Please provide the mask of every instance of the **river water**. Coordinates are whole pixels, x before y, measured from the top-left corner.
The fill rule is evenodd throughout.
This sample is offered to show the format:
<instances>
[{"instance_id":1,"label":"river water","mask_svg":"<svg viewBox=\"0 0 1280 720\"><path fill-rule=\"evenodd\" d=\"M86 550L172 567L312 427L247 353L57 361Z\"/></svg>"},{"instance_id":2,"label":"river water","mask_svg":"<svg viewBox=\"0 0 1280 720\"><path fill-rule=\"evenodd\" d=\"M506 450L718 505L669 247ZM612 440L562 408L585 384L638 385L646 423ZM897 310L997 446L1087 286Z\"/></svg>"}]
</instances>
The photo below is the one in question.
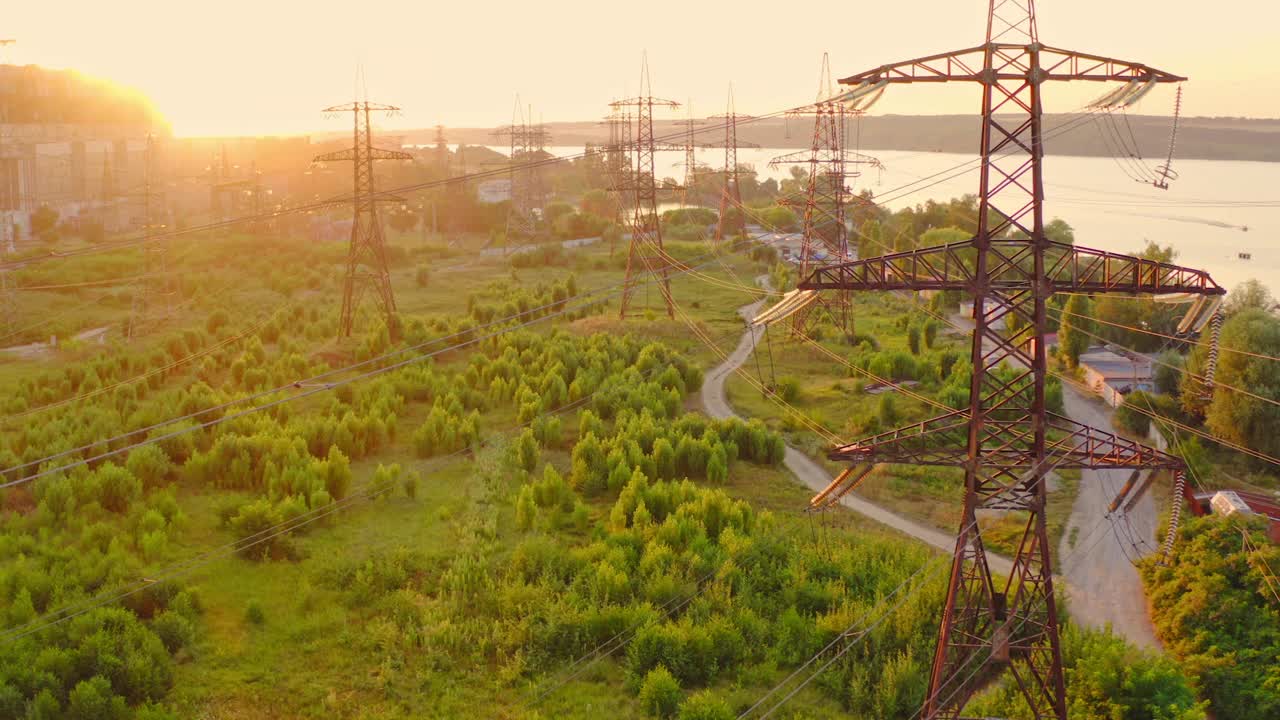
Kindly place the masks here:
<instances>
[{"instance_id":1,"label":"river water","mask_svg":"<svg viewBox=\"0 0 1280 720\"><path fill-rule=\"evenodd\" d=\"M1138 174L1137 169L1122 166L1111 157L1050 156L1045 159L1046 206L1049 219L1059 217L1074 227L1076 244L1124 253L1135 253L1149 240L1176 248L1180 264L1208 270L1219 284L1229 289L1248 278L1258 279L1280 296L1280 163L1196 160L1174 160L1179 176L1166 191L1139 182L1125 173ZM883 151L868 149L862 151L881 160L884 170L868 169L850 183L855 192L868 189L894 210L930 199L943 200L977 191L977 156L929 152ZM771 157L799 152L795 149L743 149L738 150L738 162L752 165L761 178L788 178L789 166L769 167ZM656 154L657 176L683 179L684 152L672 151ZM715 168L723 164L723 149L698 149L698 162ZM579 154L581 147L554 147L547 150L558 157ZM1148 168L1158 163L1147 160Z\"/></svg>"}]
</instances>

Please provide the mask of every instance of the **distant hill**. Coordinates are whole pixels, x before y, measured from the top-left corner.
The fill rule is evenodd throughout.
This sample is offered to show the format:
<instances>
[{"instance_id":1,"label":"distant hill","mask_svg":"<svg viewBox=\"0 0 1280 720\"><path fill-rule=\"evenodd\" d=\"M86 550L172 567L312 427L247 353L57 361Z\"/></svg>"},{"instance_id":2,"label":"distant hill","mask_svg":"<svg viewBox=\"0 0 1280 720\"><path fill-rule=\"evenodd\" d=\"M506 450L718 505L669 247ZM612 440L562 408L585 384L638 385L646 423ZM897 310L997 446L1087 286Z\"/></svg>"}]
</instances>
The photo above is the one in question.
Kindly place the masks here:
<instances>
[{"instance_id":1,"label":"distant hill","mask_svg":"<svg viewBox=\"0 0 1280 720\"><path fill-rule=\"evenodd\" d=\"M1280 162L1280 119L1192 117L1180 120L1175 159L1242 160ZM864 149L976 153L979 119L971 115L884 115L862 118L861 145ZM1048 155L1107 156L1118 142L1101 124L1107 119L1080 120L1074 115L1045 115ZM767 147L792 148L808 147L810 122L803 120L770 119L743 123L739 126L739 140ZM1131 132L1144 158L1161 161L1167 153L1172 118L1164 116L1129 115L1127 120L1117 115L1115 129L1127 143ZM546 123L556 146L570 146L607 141L607 129L600 121ZM447 135L450 143L501 144L489 128L448 128ZM655 135L682 138L683 129L679 121L655 121ZM435 129L423 129L404 132L406 143L433 143ZM719 132L709 131L699 135L701 141L712 143L721 138ZM1072 129L1053 137L1054 129L1074 120Z\"/></svg>"}]
</instances>

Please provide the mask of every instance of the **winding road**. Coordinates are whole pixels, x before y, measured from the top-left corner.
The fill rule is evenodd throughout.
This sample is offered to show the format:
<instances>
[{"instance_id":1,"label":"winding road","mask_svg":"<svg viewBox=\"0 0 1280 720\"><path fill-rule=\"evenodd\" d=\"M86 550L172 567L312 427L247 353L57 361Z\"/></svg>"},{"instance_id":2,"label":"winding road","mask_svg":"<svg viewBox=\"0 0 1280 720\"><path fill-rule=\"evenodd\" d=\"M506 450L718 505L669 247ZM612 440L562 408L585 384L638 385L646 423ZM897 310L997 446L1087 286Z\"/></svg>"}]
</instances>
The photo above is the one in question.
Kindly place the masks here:
<instances>
[{"instance_id":1,"label":"winding road","mask_svg":"<svg viewBox=\"0 0 1280 720\"><path fill-rule=\"evenodd\" d=\"M1065 568L1059 567L1058 581L1068 597L1072 618L1091 627L1110 625L1117 634L1142 647L1158 647L1137 571L1129 560L1142 545L1139 537L1151 544L1157 515L1149 493L1131 512L1129 525L1117 520L1115 525L1103 518L1111 497L1125 479L1122 471L1085 471L1057 557L1068 559ZM707 413L716 418L741 417L728 402L725 386L728 375L739 370L750 357L762 330L748 326L736 347L721 364L708 372L701 390L701 402ZM955 536L907 518L852 493L841 498L842 506L948 553L954 549ZM788 444L783 465L804 485L818 493L830 483L830 473L803 453ZM1064 387L1066 413L1073 419L1111 431L1110 415L1096 399L1088 398L1069 387ZM992 571L1007 575L1012 570L1010 559L992 554L988 556ZM762 299L738 309L739 315L747 322L758 313L766 300ZM1071 546L1072 528L1078 528L1075 547Z\"/></svg>"},{"instance_id":2,"label":"winding road","mask_svg":"<svg viewBox=\"0 0 1280 720\"><path fill-rule=\"evenodd\" d=\"M701 392L702 403L708 414L716 418L740 417L728 402L725 387L726 378L741 367L751 355L754 344L761 332L760 328L748 327L733 352L706 376ZM841 500L842 505L862 515L920 540L938 549L951 553L955 546L955 537L937 529L916 522L852 494L847 494ZM803 484L816 492L825 488L833 478L828 471L791 445L787 445L783 464ZM990 560L992 569L1004 575L1011 571L1011 564L1007 558L991 555ZM762 299L739 309L739 315L747 322L757 314L764 303Z\"/></svg>"}]
</instances>

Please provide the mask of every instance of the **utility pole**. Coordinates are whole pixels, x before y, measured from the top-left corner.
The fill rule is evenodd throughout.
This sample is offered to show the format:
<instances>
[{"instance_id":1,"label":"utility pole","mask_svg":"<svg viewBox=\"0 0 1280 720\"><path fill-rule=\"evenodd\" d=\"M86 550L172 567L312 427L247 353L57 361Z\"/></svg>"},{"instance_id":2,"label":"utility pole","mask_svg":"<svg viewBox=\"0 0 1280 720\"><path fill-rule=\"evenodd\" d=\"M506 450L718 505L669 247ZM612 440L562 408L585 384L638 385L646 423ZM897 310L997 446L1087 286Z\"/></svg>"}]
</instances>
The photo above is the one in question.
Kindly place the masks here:
<instances>
[{"instance_id":1,"label":"utility pole","mask_svg":"<svg viewBox=\"0 0 1280 720\"><path fill-rule=\"evenodd\" d=\"M374 111L391 114L400 111L397 107L373 103L365 100L325 108L324 113L350 112L353 116L353 146L345 150L317 155L312 162L352 161L353 165L353 219L345 273L339 331L339 339L352 336L355 314L366 287L372 287L377 305L383 316L392 342L399 341L400 329L385 249L385 239L377 204L388 201L403 202L401 198L378 195L375 189L374 160L412 160L409 153L378 148L373 145L370 113Z\"/></svg>"},{"instance_id":2,"label":"utility pole","mask_svg":"<svg viewBox=\"0 0 1280 720\"><path fill-rule=\"evenodd\" d=\"M814 122L810 149L775 157L769 162L770 168L789 163L807 166L807 183L804 198L786 198L780 204L800 209L803 220L798 276L804 279L817 264L837 264L850 261L846 210L852 195L847 180L860 175L860 171L850 170L850 166L866 165L877 168L883 167L878 159L846 150L846 126L848 115L862 113L857 100L851 103L834 101L835 94L830 75L828 56L824 53L818 93L814 104L789 111L788 117L813 116ZM842 331L849 333L852 328L851 300L849 292L834 292L831 300L821 299L829 314ZM812 318L809 306L793 315L793 330L802 335Z\"/></svg>"},{"instance_id":3,"label":"utility pole","mask_svg":"<svg viewBox=\"0 0 1280 720\"><path fill-rule=\"evenodd\" d=\"M634 293L637 274L647 271L657 273L663 285L662 293L669 318L674 318L667 259L663 247L656 197L655 162L656 149L653 128L653 107L678 108L680 103L652 97L647 58L643 61L639 96L611 103L611 108L626 115L633 108L635 114L634 137L624 139L633 156L630 176L627 180L632 199L631 232L620 314L623 319L627 317ZM626 123L626 130L630 133L630 123Z\"/></svg>"},{"instance_id":4,"label":"utility pole","mask_svg":"<svg viewBox=\"0 0 1280 720\"><path fill-rule=\"evenodd\" d=\"M1033 0L990 0L983 45L882 66L839 80L851 89L834 100L852 101L894 84L918 82L970 82L982 89L978 227L971 240L818 268L798 286L802 289L850 291L957 290L973 298L972 378L966 408L831 450L829 457L867 470L879 463L962 467L965 475L964 503L928 691L922 711L923 720L958 718L973 693L990 680L989 664L1012 673L1034 719L1067 720L1058 617L1046 520L1046 476L1052 469L1169 469L1183 479L1185 467L1179 458L1046 411L1048 300L1055 292L1220 295L1225 293L1204 271L1050 241L1044 232L1042 86L1049 81L1172 83L1185 79L1140 63L1049 47L1039 42ZM1027 520L1007 581L999 584L989 565L982 530L991 511L1015 511ZM1017 331L1004 331L1009 317L1021 319Z\"/></svg>"}]
</instances>

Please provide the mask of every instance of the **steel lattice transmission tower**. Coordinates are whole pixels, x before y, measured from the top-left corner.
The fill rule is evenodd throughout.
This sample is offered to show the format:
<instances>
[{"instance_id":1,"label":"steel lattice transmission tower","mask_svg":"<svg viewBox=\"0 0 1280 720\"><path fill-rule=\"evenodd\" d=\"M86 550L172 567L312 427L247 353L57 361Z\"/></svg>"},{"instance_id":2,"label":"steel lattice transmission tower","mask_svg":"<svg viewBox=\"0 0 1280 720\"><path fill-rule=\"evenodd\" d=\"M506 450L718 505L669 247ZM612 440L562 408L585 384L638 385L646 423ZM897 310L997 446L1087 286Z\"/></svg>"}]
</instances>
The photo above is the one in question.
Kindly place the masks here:
<instances>
[{"instance_id":1,"label":"steel lattice transmission tower","mask_svg":"<svg viewBox=\"0 0 1280 720\"><path fill-rule=\"evenodd\" d=\"M627 190L630 180L630 117L624 108L611 106L610 113L605 119L608 130L608 141L605 147L604 167L607 176L608 192L614 199L615 213L613 220L615 225L620 229L627 225ZM610 241L610 254L615 253L614 240Z\"/></svg>"},{"instance_id":2,"label":"steel lattice transmission tower","mask_svg":"<svg viewBox=\"0 0 1280 720\"><path fill-rule=\"evenodd\" d=\"M740 187L740 168L737 158L739 143L737 137L737 123L739 119L750 119L750 116L736 113L732 84L729 89L725 114L710 118L723 121L725 129L724 149L725 155L723 170L724 180L722 188L714 242L719 243L723 240L727 212L730 208L738 210L741 215L742 201Z\"/></svg>"},{"instance_id":3,"label":"steel lattice transmission tower","mask_svg":"<svg viewBox=\"0 0 1280 720\"><path fill-rule=\"evenodd\" d=\"M697 178L698 172L696 154L698 146L696 140L696 127L702 123L693 117L692 100L686 105L687 117L685 121L686 131L684 150L684 178L681 201L682 206L688 208L701 204L697 186Z\"/></svg>"},{"instance_id":4,"label":"steel lattice transmission tower","mask_svg":"<svg viewBox=\"0 0 1280 720\"><path fill-rule=\"evenodd\" d=\"M370 116L372 112L396 113L400 108L364 101L356 101L324 109L325 113L353 113L353 146L348 149L316 156L312 162L352 161L353 165L353 219L345 273L339 331L339 338L351 337L356 312L366 287L371 286L393 343L399 339L399 324L385 248L385 237L378 209L378 202L404 202L401 198L378 194L375 188L374 160L411 160L413 156L404 152L377 148L373 144Z\"/></svg>"},{"instance_id":5,"label":"steel lattice transmission tower","mask_svg":"<svg viewBox=\"0 0 1280 720\"><path fill-rule=\"evenodd\" d=\"M647 58L642 65L640 92L636 97L611 103L611 109L627 116L634 109L634 135L631 124L626 122L624 147L631 151L631 160L622 194L631 193L630 239L620 315L624 320L629 312L635 288L637 274L651 271L659 276L663 286L662 292L668 316L674 319L674 309L671 298L668 264L664 251L657 207L657 189L655 175L655 157L657 149L653 127L653 112L655 107L678 108L680 103L652 97Z\"/></svg>"},{"instance_id":6,"label":"steel lattice transmission tower","mask_svg":"<svg viewBox=\"0 0 1280 720\"><path fill-rule=\"evenodd\" d=\"M770 168L786 164L807 166L806 190L803 196L787 198L780 203L800 210L802 218L802 233L798 277L807 277L816 265L844 263L851 260L847 210L853 195L847 180L861 175L858 166L883 167L878 159L847 150L847 119L860 114L864 97L851 101L838 100L832 84L827 56L824 55L817 98L814 104L788 111L788 117L812 117L814 122L810 149L775 157L769 162ZM845 332L850 331L851 303L848 291L832 292L833 300L822 299L830 315ZM798 332L803 332L811 317L807 307L794 316L793 327Z\"/></svg>"},{"instance_id":7,"label":"steel lattice transmission tower","mask_svg":"<svg viewBox=\"0 0 1280 720\"><path fill-rule=\"evenodd\" d=\"M148 135L146 143L143 187L141 191L143 227L144 277L134 294L132 310L126 330L126 336L131 338L137 335L143 327L153 321L172 318L174 298L177 294L177 284L169 266L169 242L167 238L153 239L154 231L163 225L157 221L157 211L162 209L165 195L158 187L156 154L154 136Z\"/></svg>"},{"instance_id":8,"label":"steel lattice transmission tower","mask_svg":"<svg viewBox=\"0 0 1280 720\"><path fill-rule=\"evenodd\" d=\"M545 126L531 122L532 109L523 109L517 97L511 124L495 130L492 135L509 139L510 154L508 163L511 199L504 234L504 248L511 248L510 239L514 236L533 238L537 233L536 216L545 203L545 192L539 160L543 157L550 135Z\"/></svg>"},{"instance_id":9,"label":"steel lattice transmission tower","mask_svg":"<svg viewBox=\"0 0 1280 720\"><path fill-rule=\"evenodd\" d=\"M1044 232L1042 85L1051 81L1173 83L1184 79L1139 63L1054 48L1039 43L1032 0L990 0L986 41L978 46L887 65L842 79L850 97L902 82L971 82L983 90L978 230L972 240L817 268L799 287L816 290L949 290L965 292L974 302L973 368L968 405L963 409L831 450L829 457L868 469L876 462L961 467L965 474L964 504L923 718L957 718L976 688L990 676L979 672L991 662L1012 673L1035 718L1067 718L1058 622L1045 513L1045 475L1053 468L1108 469L1165 468L1181 476L1184 463L1175 457L1046 411L1046 302L1055 292L1221 295L1224 291L1203 271L1049 241ZM1019 511L1027 520L1007 582L993 577L982 539L986 510Z\"/></svg>"}]
</instances>

